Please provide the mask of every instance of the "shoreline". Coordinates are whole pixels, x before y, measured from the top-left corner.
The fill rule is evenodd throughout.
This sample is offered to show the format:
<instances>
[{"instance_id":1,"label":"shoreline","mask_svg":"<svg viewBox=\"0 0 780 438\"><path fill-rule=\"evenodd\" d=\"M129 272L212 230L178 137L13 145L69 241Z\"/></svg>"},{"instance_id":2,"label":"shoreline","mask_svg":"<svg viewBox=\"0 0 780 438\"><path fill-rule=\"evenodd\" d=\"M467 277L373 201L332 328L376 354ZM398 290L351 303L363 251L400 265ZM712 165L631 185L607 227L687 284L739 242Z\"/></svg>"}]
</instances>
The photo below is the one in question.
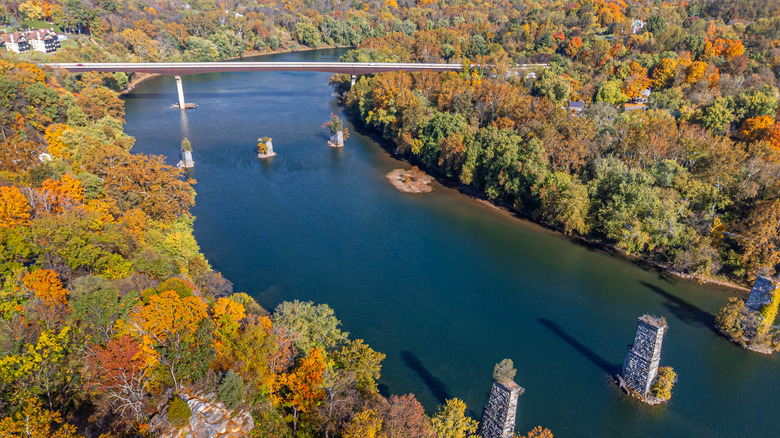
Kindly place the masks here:
<instances>
[{"instance_id":1,"label":"shoreline","mask_svg":"<svg viewBox=\"0 0 780 438\"><path fill-rule=\"evenodd\" d=\"M393 143L381 137L381 133L369 126L362 125L360 129L375 141L391 156L406 163L419 166L428 175L445 187L456 189L459 193L475 200L488 207L497 209L516 218L525 220L578 244L597 248L610 254L619 257L636 264L643 264L642 269L654 269L673 276L688 280L694 280L703 285L711 285L734 290L746 293L750 291L748 287L721 279L701 278L694 275L681 272L667 265L639 255L625 253L613 245L604 242L597 239L577 234L568 235L545 223L536 220L530 216L499 201L488 199L484 193L470 186L465 186L456 180L447 177L436 170L428 168L421 163L415 162L408 157L393 152ZM266 52L248 51L241 56L227 59L224 61L267 55L339 48L346 48L351 46L326 46L313 48L305 47L296 50L288 49L283 49ZM127 86L119 95L123 95L131 92L139 84L146 80L160 74L148 73L138 73L129 81ZM353 119L353 127L355 121L361 121L341 105L344 109ZM339 96L339 103L342 104L341 100L344 96Z\"/></svg>"},{"instance_id":2,"label":"shoreline","mask_svg":"<svg viewBox=\"0 0 780 438\"><path fill-rule=\"evenodd\" d=\"M278 54L331 49L348 48L353 46L345 46L329 45L326 46L315 48L306 47L293 50L294 49L279 49L266 52L261 52L254 50L244 52L241 56L228 58L223 60L215 61L218 62L236 60L253 57ZM125 88L119 92L120 95L124 95L130 93L139 84L150 78L162 75L157 73L133 73L131 78Z\"/></svg>"},{"instance_id":3,"label":"shoreline","mask_svg":"<svg viewBox=\"0 0 780 438\"><path fill-rule=\"evenodd\" d=\"M517 219L524 220L570 241L576 244L596 248L607 253L612 256L618 257L635 264L646 270L653 270L686 280L693 280L702 285L709 285L741 292L745 294L750 293L750 288L739 284L720 279L712 279L700 278L694 275L681 272L667 265L639 255L625 253L613 245L604 242L597 239L577 234L568 235L553 227L543 222L536 220L529 215L515 209L503 202L488 199L485 193L478 190L471 186L466 186L454 179L448 177L437 170L428 168L422 163L394 151L395 144L381 137L381 133L373 127L364 125L360 119L355 116L341 104L341 100L343 96L339 96L341 108L349 115L353 122L353 126L379 144L381 148L392 157L408 164L418 166L423 172L431 177L444 187L454 189L460 194L472 199L486 206L500 211ZM355 126L355 122L360 122L361 126Z\"/></svg>"}]
</instances>

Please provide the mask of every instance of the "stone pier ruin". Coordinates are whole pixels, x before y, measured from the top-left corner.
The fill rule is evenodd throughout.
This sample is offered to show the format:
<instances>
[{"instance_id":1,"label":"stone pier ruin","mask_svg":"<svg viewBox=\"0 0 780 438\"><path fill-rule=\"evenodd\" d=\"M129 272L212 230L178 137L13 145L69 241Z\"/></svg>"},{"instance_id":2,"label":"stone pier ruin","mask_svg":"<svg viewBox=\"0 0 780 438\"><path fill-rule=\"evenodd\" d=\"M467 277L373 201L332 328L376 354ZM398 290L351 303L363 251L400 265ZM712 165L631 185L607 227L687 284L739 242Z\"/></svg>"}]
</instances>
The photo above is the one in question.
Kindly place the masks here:
<instances>
[{"instance_id":1,"label":"stone pier ruin","mask_svg":"<svg viewBox=\"0 0 780 438\"><path fill-rule=\"evenodd\" d=\"M758 313L764 305L771 305L773 301L773 295L778 288L778 284L773 283L771 279L758 275L749 296L745 302L745 307L748 311Z\"/></svg>"},{"instance_id":2,"label":"stone pier ruin","mask_svg":"<svg viewBox=\"0 0 780 438\"><path fill-rule=\"evenodd\" d=\"M488 402L483 409L482 417L478 433L481 438L512 438L515 428L517 406L519 397L525 390L513 381L500 382L494 379L492 386Z\"/></svg>"},{"instance_id":3,"label":"stone pier ruin","mask_svg":"<svg viewBox=\"0 0 780 438\"><path fill-rule=\"evenodd\" d=\"M646 314L638 318L638 324L633 345L629 346L619 379L621 384L626 386L628 390L632 391L644 397L648 396L651 388L657 376L661 353L663 338L668 326L664 318L657 318Z\"/></svg>"}]
</instances>

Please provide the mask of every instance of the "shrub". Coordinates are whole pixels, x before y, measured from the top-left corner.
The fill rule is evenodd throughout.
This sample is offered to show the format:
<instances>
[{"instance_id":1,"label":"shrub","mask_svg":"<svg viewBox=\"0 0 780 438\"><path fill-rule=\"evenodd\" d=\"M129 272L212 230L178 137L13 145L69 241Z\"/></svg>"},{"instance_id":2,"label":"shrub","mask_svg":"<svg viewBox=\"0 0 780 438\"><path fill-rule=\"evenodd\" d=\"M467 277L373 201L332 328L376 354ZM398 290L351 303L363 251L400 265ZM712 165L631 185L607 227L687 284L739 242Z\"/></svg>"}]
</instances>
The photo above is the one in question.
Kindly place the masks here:
<instances>
[{"instance_id":1,"label":"shrub","mask_svg":"<svg viewBox=\"0 0 780 438\"><path fill-rule=\"evenodd\" d=\"M658 370L658 375L656 381L651 389L651 393L656 397L665 401L671 399L671 391L677 378L677 376L672 367L660 367Z\"/></svg>"},{"instance_id":2,"label":"shrub","mask_svg":"<svg viewBox=\"0 0 780 438\"><path fill-rule=\"evenodd\" d=\"M744 301L733 296L724 307L719 312L716 318L716 327L725 335L736 340L740 340L743 336L742 318L744 307Z\"/></svg>"},{"instance_id":3,"label":"shrub","mask_svg":"<svg viewBox=\"0 0 780 438\"><path fill-rule=\"evenodd\" d=\"M493 378L500 383L506 383L512 381L517 371L513 366L513 361L510 359L503 359L502 361L495 365L493 373Z\"/></svg>"},{"instance_id":4,"label":"shrub","mask_svg":"<svg viewBox=\"0 0 780 438\"><path fill-rule=\"evenodd\" d=\"M167 416L168 421L177 427L183 427L188 423L191 415L191 410L188 404L184 400L177 396L176 396L169 402Z\"/></svg>"}]
</instances>

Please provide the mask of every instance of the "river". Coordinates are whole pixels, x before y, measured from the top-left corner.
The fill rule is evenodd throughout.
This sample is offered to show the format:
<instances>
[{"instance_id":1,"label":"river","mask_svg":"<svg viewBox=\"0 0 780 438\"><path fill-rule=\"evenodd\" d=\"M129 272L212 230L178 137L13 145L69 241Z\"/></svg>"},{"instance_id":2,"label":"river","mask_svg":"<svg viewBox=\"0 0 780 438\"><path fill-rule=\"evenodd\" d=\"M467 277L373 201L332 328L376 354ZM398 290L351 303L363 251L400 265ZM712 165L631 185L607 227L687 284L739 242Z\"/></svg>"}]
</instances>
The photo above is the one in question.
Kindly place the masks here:
<instances>
[{"instance_id":1,"label":"river","mask_svg":"<svg viewBox=\"0 0 780 438\"><path fill-rule=\"evenodd\" d=\"M490 388L493 364L510 357L518 370L515 381L526 389L519 402L517 430L524 433L539 424L551 429L556 437L606 436L687 437L769 436L778 432L776 408L780 405L779 359L747 352L718 336L712 329L713 316L734 292L672 277L569 239L441 186L425 196L400 193L384 179L387 171L409 165L391 158L376 142L352 129L344 150L327 147L328 131L320 125L340 110L328 84L328 73L263 72L259 73L217 73L183 77L185 98L201 106L185 113L168 108L177 100L173 77L153 77L141 83L126 98L126 131L137 139L133 152L163 154L171 165L178 161L180 142L185 135L192 143L197 184L195 235L211 265L271 311L280 301L298 299L330 304L348 332L386 354L380 382L383 391L398 394L413 392L431 414L444 399L458 396L468 404L470 414L478 420ZM633 338L638 317L644 313L663 315L669 323L660 364L673 366L680 377L667 406L648 407L626 397L612 381ZM336 60L343 51L325 50L265 56L264 61ZM267 161L258 160L255 149L258 137L271 136L277 156Z\"/></svg>"}]
</instances>

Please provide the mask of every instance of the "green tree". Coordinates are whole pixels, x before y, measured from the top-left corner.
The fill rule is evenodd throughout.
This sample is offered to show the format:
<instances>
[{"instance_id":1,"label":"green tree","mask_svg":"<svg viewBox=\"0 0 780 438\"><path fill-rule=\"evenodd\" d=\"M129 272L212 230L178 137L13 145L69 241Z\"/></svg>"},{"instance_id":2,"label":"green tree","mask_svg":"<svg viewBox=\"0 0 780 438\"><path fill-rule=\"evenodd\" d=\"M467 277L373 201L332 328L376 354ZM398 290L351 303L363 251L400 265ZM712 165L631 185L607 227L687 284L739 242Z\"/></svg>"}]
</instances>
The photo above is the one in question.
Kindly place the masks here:
<instances>
[{"instance_id":1,"label":"green tree","mask_svg":"<svg viewBox=\"0 0 780 438\"><path fill-rule=\"evenodd\" d=\"M412 151L426 166L430 167L436 165L439 161L441 150L441 142L452 134L458 133L464 130L466 126L466 121L463 115L437 112L432 119L422 125L419 130L419 138L421 142L418 147L413 147Z\"/></svg>"},{"instance_id":2,"label":"green tree","mask_svg":"<svg viewBox=\"0 0 780 438\"><path fill-rule=\"evenodd\" d=\"M314 25L307 21L300 21L296 23L295 34L298 42L312 48L316 48L321 42L321 36L319 30Z\"/></svg>"},{"instance_id":3,"label":"green tree","mask_svg":"<svg viewBox=\"0 0 780 438\"><path fill-rule=\"evenodd\" d=\"M618 79L613 79L603 83L599 88L595 98L599 102L606 102L615 105L621 105L628 101L628 96L622 92L622 82Z\"/></svg>"},{"instance_id":4,"label":"green tree","mask_svg":"<svg viewBox=\"0 0 780 438\"><path fill-rule=\"evenodd\" d=\"M344 370L352 375L355 381L357 389L364 393L377 393L377 387L376 380L380 378L381 362L386 356L373 350L360 339L349 341L341 350L335 351L332 355L335 366Z\"/></svg>"},{"instance_id":5,"label":"green tree","mask_svg":"<svg viewBox=\"0 0 780 438\"><path fill-rule=\"evenodd\" d=\"M243 402L246 396L247 390L245 383L241 377L232 370L229 370L223 378L217 389L219 397L225 404L227 408L233 410L239 407Z\"/></svg>"},{"instance_id":6,"label":"green tree","mask_svg":"<svg viewBox=\"0 0 780 438\"><path fill-rule=\"evenodd\" d=\"M532 89L535 95L540 96L545 96L555 103L559 104L568 98L571 91L571 86L569 82L551 68L544 70L542 73L534 83Z\"/></svg>"},{"instance_id":7,"label":"green tree","mask_svg":"<svg viewBox=\"0 0 780 438\"><path fill-rule=\"evenodd\" d=\"M585 234L589 231L588 218L588 212L590 205L587 187L566 172L554 172L547 175L539 191L540 204L538 212L543 219L560 228L567 234L575 232Z\"/></svg>"},{"instance_id":8,"label":"green tree","mask_svg":"<svg viewBox=\"0 0 780 438\"><path fill-rule=\"evenodd\" d=\"M348 333L341 331L338 327L341 323L335 316L333 309L326 304L315 305L311 302L301 302L296 300L292 302L285 301L279 304L274 311L273 318L274 325L281 325L299 336L294 344L300 353L305 353L313 349L323 350L329 352L346 342Z\"/></svg>"},{"instance_id":9,"label":"green tree","mask_svg":"<svg viewBox=\"0 0 780 438\"><path fill-rule=\"evenodd\" d=\"M132 292L121 296L111 283L101 277L93 276L78 277L71 286L70 304L72 309L72 318L79 323L79 328L85 338L92 343L103 344L107 343L115 334L115 320L125 318L138 301L138 293Z\"/></svg>"},{"instance_id":10,"label":"green tree","mask_svg":"<svg viewBox=\"0 0 780 438\"><path fill-rule=\"evenodd\" d=\"M731 108L731 99L721 97L716 99L712 104L703 109L700 118L703 125L716 133L723 133L727 131L730 125L734 120L734 114Z\"/></svg>"}]
</instances>

